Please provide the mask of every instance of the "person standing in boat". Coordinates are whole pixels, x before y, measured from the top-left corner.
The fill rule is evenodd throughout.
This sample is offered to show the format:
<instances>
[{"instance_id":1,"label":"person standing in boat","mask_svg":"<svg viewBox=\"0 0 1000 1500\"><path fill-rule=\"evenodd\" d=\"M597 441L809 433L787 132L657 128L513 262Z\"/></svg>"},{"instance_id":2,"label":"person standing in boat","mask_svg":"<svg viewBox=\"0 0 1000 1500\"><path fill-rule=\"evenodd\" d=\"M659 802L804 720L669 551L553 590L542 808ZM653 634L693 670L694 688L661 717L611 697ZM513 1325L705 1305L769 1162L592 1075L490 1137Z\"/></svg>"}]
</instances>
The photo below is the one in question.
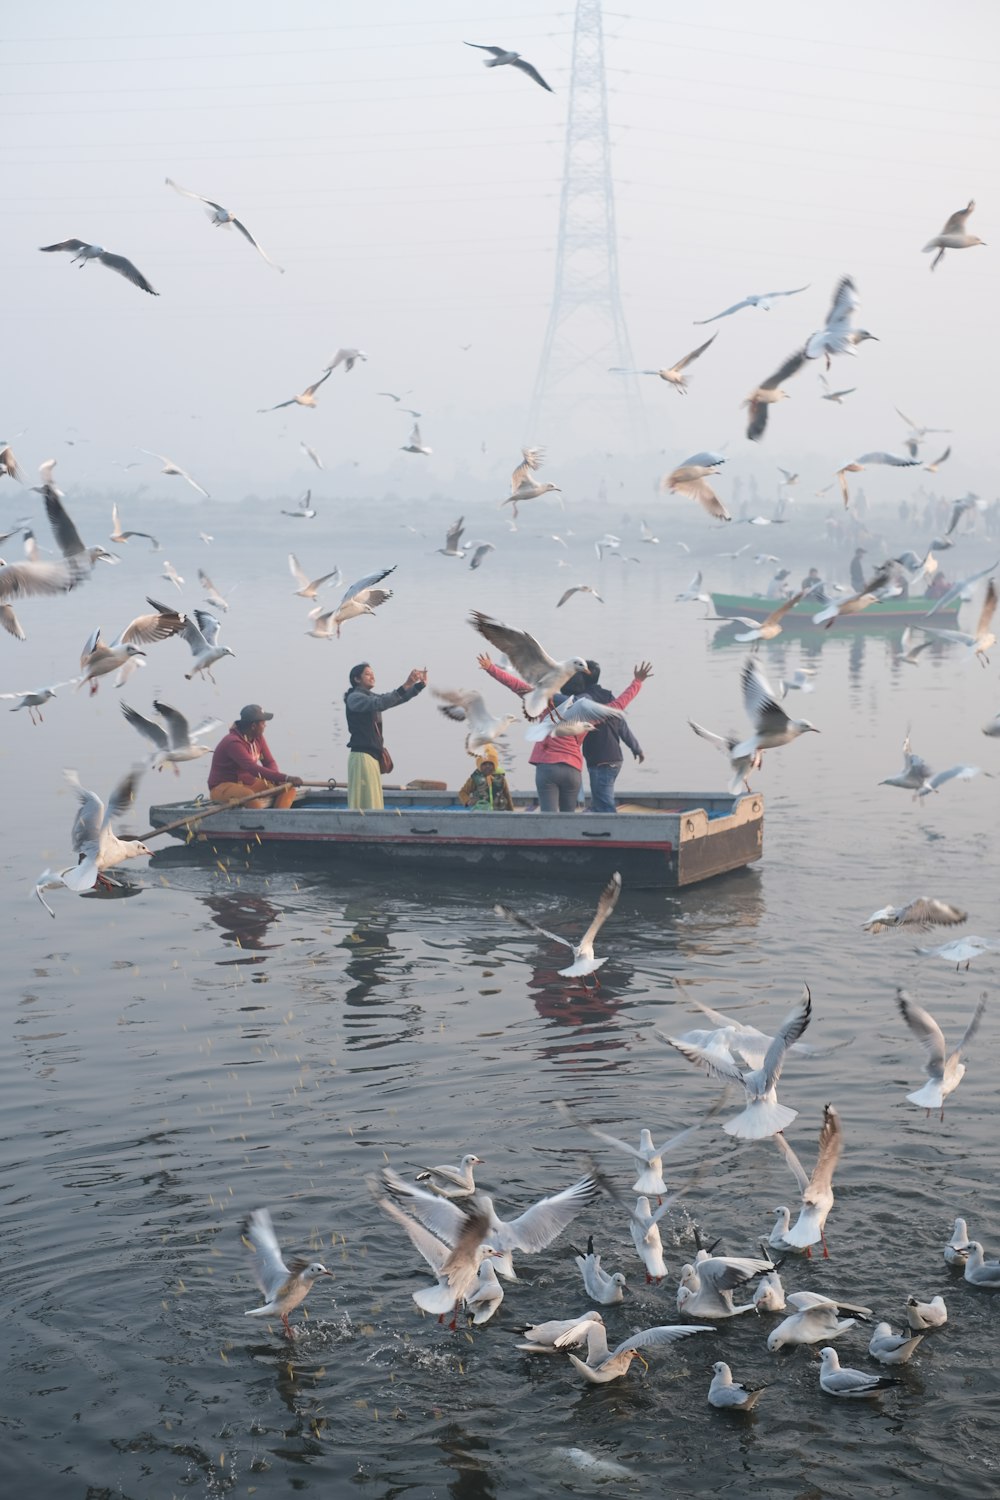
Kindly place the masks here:
<instances>
[{"instance_id":1,"label":"person standing in boat","mask_svg":"<svg viewBox=\"0 0 1000 1500\"><path fill-rule=\"evenodd\" d=\"M576 812L582 779L583 751L580 735L551 733L533 746L529 760L535 768L536 788L540 812ZM496 666L486 652L477 657L480 667L494 679L523 697L532 690L530 685L515 675ZM610 700L610 707L623 710L639 692L643 683L652 673L651 664L644 662L634 668L633 682L618 697ZM588 680L585 674L579 673L564 685L563 693L555 695L555 702L586 693Z\"/></svg>"},{"instance_id":2,"label":"person standing in boat","mask_svg":"<svg viewBox=\"0 0 1000 1500\"><path fill-rule=\"evenodd\" d=\"M427 681L427 669L412 669L404 683L393 691L380 694L374 693L375 675L370 664L365 661L352 668L349 677L350 686L344 697L349 739L348 776L348 808L354 810L380 810L384 806L380 776L390 773L394 766L384 743L382 732L382 715L384 711L409 701L423 691Z\"/></svg>"},{"instance_id":3,"label":"person standing in boat","mask_svg":"<svg viewBox=\"0 0 1000 1500\"><path fill-rule=\"evenodd\" d=\"M613 788L623 765L622 743L626 745L637 762L642 763L645 757L625 718L610 718L590 731L583 739L583 755L588 768L591 799L591 813L617 813ZM601 667L596 661L588 660L584 691L588 697L601 704L614 703L614 695L599 682Z\"/></svg>"},{"instance_id":4,"label":"person standing in boat","mask_svg":"<svg viewBox=\"0 0 1000 1500\"><path fill-rule=\"evenodd\" d=\"M293 804L296 788L302 785L302 778L280 772L264 736L264 725L274 717L258 704L247 704L241 711L240 715L214 750L208 780L211 801L221 803L231 802L245 797L251 791L268 792L269 788L286 783L292 785L279 793L245 803L248 808L287 808Z\"/></svg>"}]
</instances>

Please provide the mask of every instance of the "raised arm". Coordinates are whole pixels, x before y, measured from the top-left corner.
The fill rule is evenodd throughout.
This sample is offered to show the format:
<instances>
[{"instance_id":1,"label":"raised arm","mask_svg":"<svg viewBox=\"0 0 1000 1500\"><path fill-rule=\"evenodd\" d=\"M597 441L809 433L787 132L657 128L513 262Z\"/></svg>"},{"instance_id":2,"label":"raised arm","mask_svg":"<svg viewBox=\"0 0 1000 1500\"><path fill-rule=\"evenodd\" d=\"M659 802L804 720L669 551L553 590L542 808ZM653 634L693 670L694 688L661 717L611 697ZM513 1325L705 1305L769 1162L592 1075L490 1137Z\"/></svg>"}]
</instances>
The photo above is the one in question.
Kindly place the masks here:
<instances>
[{"instance_id":1,"label":"raised arm","mask_svg":"<svg viewBox=\"0 0 1000 1500\"><path fill-rule=\"evenodd\" d=\"M610 707L621 710L627 707L639 692L645 680L652 675L652 666L647 662L643 662L634 668L634 675L633 680L625 690L616 698L611 700Z\"/></svg>"},{"instance_id":2,"label":"raised arm","mask_svg":"<svg viewBox=\"0 0 1000 1500\"><path fill-rule=\"evenodd\" d=\"M505 671L495 665L487 654L483 653L477 659L480 666L495 680L521 696L525 695L532 690L530 685L515 675Z\"/></svg>"}]
</instances>

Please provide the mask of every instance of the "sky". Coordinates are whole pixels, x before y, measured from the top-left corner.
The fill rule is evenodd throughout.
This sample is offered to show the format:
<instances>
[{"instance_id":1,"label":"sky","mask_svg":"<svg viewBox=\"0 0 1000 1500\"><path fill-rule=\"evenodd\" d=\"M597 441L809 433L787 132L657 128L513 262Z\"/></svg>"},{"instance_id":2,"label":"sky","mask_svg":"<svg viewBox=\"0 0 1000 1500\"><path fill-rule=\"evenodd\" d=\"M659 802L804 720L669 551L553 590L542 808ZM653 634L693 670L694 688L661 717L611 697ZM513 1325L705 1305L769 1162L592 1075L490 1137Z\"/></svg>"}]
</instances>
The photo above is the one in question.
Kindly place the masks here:
<instances>
[{"instance_id":1,"label":"sky","mask_svg":"<svg viewBox=\"0 0 1000 1500\"><path fill-rule=\"evenodd\" d=\"M407 0L178 3L165 7L54 1L7 15L0 157L3 162L5 341L1 428L28 468L55 454L64 484L112 492L156 471L140 448L169 454L221 500L295 491L314 481L344 495L503 495L523 441L553 296L572 56L574 8ZM770 483L779 464L803 470L810 490L863 450L898 449L906 430L892 407L949 432L954 454L935 483L956 495L971 487L990 498L998 450L989 338L1000 313L997 64L1000 59L1000 11L988 0L819 6L776 0L760 13L729 0L639 0L639 10L605 7L604 44L621 300L636 366L668 366L702 340L694 324L749 293L809 285L801 295L721 321L718 340L693 368L686 398L651 377L639 378L647 438L637 442L622 430L621 382L597 359L582 373L582 394L530 437L548 448L547 474L582 492L613 466L643 488L694 449L725 447L733 469ZM878 336L829 372L834 387L857 387L841 408L822 401L814 368L797 376L759 446L746 441L740 402L823 322L834 284L846 273L857 280L862 324ZM95 263L81 269L37 247L75 236L130 257L161 293L155 300ZM988 246L949 255L932 275L920 247L971 197L978 205L969 226ZM360 346L370 359L324 384L317 408L258 413L317 380L339 346ZM213 228L198 204L169 190L165 177L231 208L283 268L280 276L235 231ZM520 50L553 86L551 95L511 67L487 71L465 40ZM382 391L407 392L431 455L403 454L411 422ZM881 472L870 487L888 496L913 488L912 476ZM299 447L313 445L327 466L320 476Z\"/></svg>"}]
</instances>

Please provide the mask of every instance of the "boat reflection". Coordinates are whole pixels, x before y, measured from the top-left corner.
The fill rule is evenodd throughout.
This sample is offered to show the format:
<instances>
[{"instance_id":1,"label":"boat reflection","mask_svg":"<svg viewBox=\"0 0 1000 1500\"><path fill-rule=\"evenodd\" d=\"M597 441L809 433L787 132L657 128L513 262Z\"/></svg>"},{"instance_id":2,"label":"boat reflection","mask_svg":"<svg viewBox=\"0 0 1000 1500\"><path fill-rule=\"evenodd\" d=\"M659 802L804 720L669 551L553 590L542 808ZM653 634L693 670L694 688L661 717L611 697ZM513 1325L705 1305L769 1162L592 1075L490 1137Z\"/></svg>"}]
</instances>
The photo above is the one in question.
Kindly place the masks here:
<instances>
[{"instance_id":1,"label":"boat reflection","mask_svg":"<svg viewBox=\"0 0 1000 1500\"><path fill-rule=\"evenodd\" d=\"M267 898L242 889L235 893L216 892L201 895L197 898L210 910L212 922L221 929L223 941L252 955L256 955L285 946L279 942L269 943L265 941L270 928L280 919L281 911ZM217 966L261 962L263 957L251 956L246 958L219 960Z\"/></svg>"}]
</instances>

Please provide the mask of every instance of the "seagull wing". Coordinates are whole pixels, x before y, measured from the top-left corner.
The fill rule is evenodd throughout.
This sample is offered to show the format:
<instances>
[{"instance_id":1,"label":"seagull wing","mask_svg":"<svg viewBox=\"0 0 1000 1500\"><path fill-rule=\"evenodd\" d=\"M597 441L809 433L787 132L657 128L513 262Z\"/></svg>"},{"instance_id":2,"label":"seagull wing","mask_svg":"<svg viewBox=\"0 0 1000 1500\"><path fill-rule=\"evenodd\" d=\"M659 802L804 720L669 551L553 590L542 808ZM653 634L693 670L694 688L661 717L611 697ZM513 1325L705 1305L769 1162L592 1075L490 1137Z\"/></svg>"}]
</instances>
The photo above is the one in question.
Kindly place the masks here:
<instances>
[{"instance_id":1,"label":"seagull wing","mask_svg":"<svg viewBox=\"0 0 1000 1500\"><path fill-rule=\"evenodd\" d=\"M745 298L734 305L732 305L718 314L706 320L693 320L694 326L702 326L730 315L743 308L751 305L750 299Z\"/></svg>"},{"instance_id":2,"label":"seagull wing","mask_svg":"<svg viewBox=\"0 0 1000 1500\"><path fill-rule=\"evenodd\" d=\"M135 618L124 628L113 644L118 645L134 644L143 645L154 643L165 639L184 630L187 623L187 617L181 613L160 605L156 601L149 599L156 613L143 615Z\"/></svg>"},{"instance_id":3,"label":"seagull wing","mask_svg":"<svg viewBox=\"0 0 1000 1500\"><path fill-rule=\"evenodd\" d=\"M859 305L855 284L850 276L844 276L836 287L825 325L828 330L843 331L848 327L852 315L857 309Z\"/></svg>"},{"instance_id":4,"label":"seagull wing","mask_svg":"<svg viewBox=\"0 0 1000 1500\"><path fill-rule=\"evenodd\" d=\"M186 196L207 206L221 213L228 212L222 206L190 190L184 188L168 177L165 180L165 184L170 186L181 195Z\"/></svg>"},{"instance_id":5,"label":"seagull wing","mask_svg":"<svg viewBox=\"0 0 1000 1500\"><path fill-rule=\"evenodd\" d=\"M123 256L104 250L98 257L103 265L123 276L138 288L154 296L159 295L146 278L130 260Z\"/></svg>"},{"instance_id":6,"label":"seagull wing","mask_svg":"<svg viewBox=\"0 0 1000 1500\"><path fill-rule=\"evenodd\" d=\"M188 748L193 737L189 729L189 721L181 712L161 701L154 700L153 707L166 724L170 748L175 749ZM205 733L219 721L207 721L196 733Z\"/></svg>"},{"instance_id":7,"label":"seagull wing","mask_svg":"<svg viewBox=\"0 0 1000 1500\"><path fill-rule=\"evenodd\" d=\"M494 913L526 929L560 944L573 952L574 944L566 939L543 928L514 910L498 902L494 907Z\"/></svg>"},{"instance_id":8,"label":"seagull wing","mask_svg":"<svg viewBox=\"0 0 1000 1500\"><path fill-rule=\"evenodd\" d=\"M314 383L306 388L306 391L302 394L312 396L329 377L332 372L332 366Z\"/></svg>"},{"instance_id":9,"label":"seagull wing","mask_svg":"<svg viewBox=\"0 0 1000 1500\"><path fill-rule=\"evenodd\" d=\"M558 664L529 633L511 627L477 611L472 611L470 622L477 631L501 652L505 653L518 672L524 679L533 684L542 677L558 669Z\"/></svg>"},{"instance_id":10,"label":"seagull wing","mask_svg":"<svg viewBox=\"0 0 1000 1500\"><path fill-rule=\"evenodd\" d=\"M634 1146L593 1126L587 1126L588 1133L635 1160L643 1160L643 1154Z\"/></svg>"},{"instance_id":11,"label":"seagull wing","mask_svg":"<svg viewBox=\"0 0 1000 1500\"><path fill-rule=\"evenodd\" d=\"M515 493L523 483L530 480L531 474L543 466L545 457L545 450L538 447L522 449L522 463L516 467L512 474L511 481L511 494Z\"/></svg>"},{"instance_id":12,"label":"seagull wing","mask_svg":"<svg viewBox=\"0 0 1000 1500\"><path fill-rule=\"evenodd\" d=\"M718 334L715 334L707 341L690 352L675 364L672 368L679 372L703 354L714 341Z\"/></svg>"},{"instance_id":13,"label":"seagull wing","mask_svg":"<svg viewBox=\"0 0 1000 1500\"><path fill-rule=\"evenodd\" d=\"M283 268L278 265L270 258L243 223L238 219L234 217L231 221L233 225L243 237L247 240L266 262L280 273L284 274Z\"/></svg>"},{"instance_id":14,"label":"seagull wing","mask_svg":"<svg viewBox=\"0 0 1000 1500\"><path fill-rule=\"evenodd\" d=\"M185 641L196 658L207 649L209 644L202 632L196 619L186 619L181 632Z\"/></svg>"},{"instance_id":15,"label":"seagull wing","mask_svg":"<svg viewBox=\"0 0 1000 1500\"><path fill-rule=\"evenodd\" d=\"M288 559L290 571L293 578L301 589L309 588L311 583L304 571L303 571L294 554L289 554Z\"/></svg>"},{"instance_id":16,"label":"seagull wing","mask_svg":"<svg viewBox=\"0 0 1000 1500\"><path fill-rule=\"evenodd\" d=\"M960 1057L966 1050L978 1031L986 1004L986 994L980 997L979 1003L953 1056Z\"/></svg>"},{"instance_id":17,"label":"seagull wing","mask_svg":"<svg viewBox=\"0 0 1000 1500\"><path fill-rule=\"evenodd\" d=\"M617 905L621 892L622 883L620 873L615 872L601 893L594 917L580 941L580 947L592 944L597 934Z\"/></svg>"},{"instance_id":18,"label":"seagull wing","mask_svg":"<svg viewBox=\"0 0 1000 1500\"><path fill-rule=\"evenodd\" d=\"M657 1036L675 1049L692 1064L702 1067L712 1076L726 1082L731 1082L746 1086L745 1074L735 1062L725 1060L719 1053L711 1052L692 1044L686 1044L657 1032Z\"/></svg>"},{"instance_id":19,"label":"seagull wing","mask_svg":"<svg viewBox=\"0 0 1000 1500\"><path fill-rule=\"evenodd\" d=\"M787 358L778 371L761 382L760 388L764 390L775 390L784 382L800 370L806 359L806 353L804 349L800 349Z\"/></svg>"},{"instance_id":20,"label":"seagull wing","mask_svg":"<svg viewBox=\"0 0 1000 1500\"><path fill-rule=\"evenodd\" d=\"M804 1195L807 1202L815 1195L825 1195L831 1192L832 1179L842 1151L843 1139L839 1116L831 1104L824 1106L824 1117L820 1132L817 1161Z\"/></svg>"},{"instance_id":21,"label":"seagull wing","mask_svg":"<svg viewBox=\"0 0 1000 1500\"><path fill-rule=\"evenodd\" d=\"M47 246L38 248L43 252L64 251L76 251L89 248L88 242L74 238Z\"/></svg>"},{"instance_id":22,"label":"seagull wing","mask_svg":"<svg viewBox=\"0 0 1000 1500\"><path fill-rule=\"evenodd\" d=\"M0 565L0 602L23 598L55 595L73 589L81 579L79 573L65 562L38 562L24 561Z\"/></svg>"},{"instance_id":23,"label":"seagull wing","mask_svg":"<svg viewBox=\"0 0 1000 1500\"><path fill-rule=\"evenodd\" d=\"M714 734L695 722L688 720L689 725L696 734L711 744L721 753L728 756L738 740L733 736L722 736Z\"/></svg>"},{"instance_id":24,"label":"seagull wing","mask_svg":"<svg viewBox=\"0 0 1000 1500\"><path fill-rule=\"evenodd\" d=\"M158 751L165 751L171 746L168 736L162 726L146 718L134 709L123 700L120 705L122 713L128 722L154 745Z\"/></svg>"},{"instance_id":25,"label":"seagull wing","mask_svg":"<svg viewBox=\"0 0 1000 1500\"><path fill-rule=\"evenodd\" d=\"M465 42L464 44L477 49L486 51L497 57L506 55L507 49L497 46L481 44L476 44Z\"/></svg>"},{"instance_id":26,"label":"seagull wing","mask_svg":"<svg viewBox=\"0 0 1000 1500\"><path fill-rule=\"evenodd\" d=\"M777 701L774 692L755 659L751 657L745 663L742 675L742 688L746 710L758 733L771 732L781 732L789 722L788 716Z\"/></svg>"},{"instance_id":27,"label":"seagull wing","mask_svg":"<svg viewBox=\"0 0 1000 1500\"><path fill-rule=\"evenodd\" d=\"M781 1131L777 1131L771 1138L784 1157L795 1179L800 1191L803 1195L808 1191L810 1183L809 1177L796 1154Z\"/></svg>"},{"instance_id":28,"label":"seagull wing","mask_svg":"<svg viewBox=\"0 0 1000 1500\"><path fill-rule=\"evenodd\" d=\"M557 603L556 607L560 609L575 593L580 591L580 586L575 586L566 590L562 595Z\"/></svg>"},{"instance_id":29,"label":"seagull wing","mask_svg":"<svg viewBox=\"0 0 1000 1500\"><path fill-rule=\"evenodd\" d=\"M926 1056L926 1070L930 1079L941 1080L943 1076L946 1053L945 1038L936 1020L925 1010L916 1004L904 990L898 989L897 994L897 1004L902 1016L924 1049Z\"/></svg>"},{"instance_id":30,"label":"seagull wing","mask_svg":"<svg viewBox=\"0 0 1000 1500\"><path fill-rule=\"evenodd\" d=\"M376 1197L377 1205L404 1229L412 1244L435 1273L440 1275L451 1253L451 1248L441 1240L430 1230L408 1215L392 1199Z\"/></svg>"},{"instance_id":31,"label":"seagull wing","mask_svg":"<svg viewBox=\"0 0 1000 1500\"><path fill-rule=\"evenodd\" d=\"M811 284L807 284L801 287L789 290L775 291L768 292L763 295L765 300L794 295L808 289Z\"/></svg>"},{"instance_id":32,"label":"seagull wing","mask_svg":"<svg viewBox=\"0 0 1000 1500\"><path fill-rule=\"evenodd\" d=\"M967 220L975 206L975 200L970 200L966 208L955 212L948 219L941 230L941 235L964 233Z\"/></svg>"},{"instance_id":33,"label":"seagull wing","mask_svg":"<svg viewBox=\"0 0 1000 1500\"><path fill-rule=\"evenodd\" d=\"M558 712L562 723L596 725L612 718L621 719L625 717L623 711L595 701L586 696L582 696L570 702L560 704Z\"/></svg>"},{"instance_id":34,"label":"seagull wing","mask_svg":"<svg viewBox=\"0 0 1000 1500\"><path fill-rule=\"evenodd\" d=\"M47 514L57 545L66 558L77 558L86 551L81 536L67 512L58 494L49 483L42 486Z\"/></svg>"},{"instance_id":35,"label":"seagull wing","mask_svg":"<svg viewBox=\"0 0 1000 1500\"><path fill-rule=\"evenodd\" d=\"M977 638L985 635L988 631L997 607L997 592L994 580L990 579L988 583L981 611L976 629Z\"/></svg>"},{"instance_id":36,"label":"seagull wing","mask_svg":"<svg viewBox=\"0 0 1000 1500\"><path fill-rule=\"evenodd\" d=\"M534 1252L545 1248L570 1224L577 1214L594 1201L599 1191L597 1179L591 1175L587 1175L568 1188L554 1195L541 1199L516 1218L503 1225L503 1233L494 1237L500 1241L496 1248Z\"/></svg>"},{"instance_id":37,"label":"seagull wing","mask_svg":"<svg viewBox=\"0 0 1000 1500\"><path fill-rule=\"evenodd\" d=\"M449 527L446 533L446 548L451 551L458 550L458 546L460 538L464 530L464 517L461 517Z\"/></svg>"},{"instance_id":38,"label":"seagull wing","mask_svg":"<svg viewBox=\"0 0 1000 1500\"><path fill-rule=\"evenodd\" d=\"M195 610L194 614L199 630L210 648L215 648L222 623L214 616L204 610Z\"/></svg>"},{"instance_id":39,"label":"seagull wing","mask_svg":"<svg viewBox=\"0 0 1000 1500\"><path fill-rule=\"evenodd\" d=\"M802 1036L811 1019L811 996L808 986L804 986L803 999L799 1006L787 1016L767 1049L761 1069L764 1090L771 1089L778 1081L788 1048Z\"/></svg>"},{"instance_id":40,"label":"seagull wing","mask_svg":"<svg viewBox=\"0 0 1000 1500\"><path fill-rule=\"evenodd\" d=\"M857 464L880 464L892 466L909 467L920 464L919 458L894 454L880 450L867 453L854 460Z\"/></svg>"},{"instance_id":41,"label":"seagull wing","mask_svg":"<svg viewBox=\"0 0 1000 1500\"><path fill-rule=\"evenodd\" d=\"M544 89L549 92L554 92L534 66L522 58L518 58L512 65L526 74Z\"/></svg>"},{"instance_id":42,"label":"seagull wing","mask_svg":"<svg viewBox=\"0 0 1000 1500\"><path fill-rule=\"evenodd\" d=\"M97 847L105 820L105 807L103 801L93 792L83 787L75 770L65 770L64 777L75 790L78 798L79 806L72 830L71 840L74 851L79 854Z\"/></svg>"},{"instance_id":43,"label":"seagull wing","mask_svg":"<svg viewBox=\"0 0 1000 1500\"><path fill-rule=\"evenodd\" d=\"M135 802L139 783L145 770L145 765L139 764L132 767L113 789L108 800L105 818L105 823L110 824L123 814L131 809Z\"/></svg>"},{"instance_id":44,"label":"seagull wing","mask_svg":"<svg viewBox=\"0 0 1000 1500\"><path fill-rule=\"evenodd\" d=\"M909 903L898 913L894 926L917 926L924 929L936 925L958 925L966 921L968 914L957 907L933 898L920 897Z\"/></svg>"},{"instance_id":45,"label":"seagull wing","mask_svg":"<svg viewBox=\"0 0 1000 1500\"><path fill-rule=\"evenodd\" d=\"M776 624L805 597L805 590L792 596L771 613L764 622L765 626ZM748 622L754 625L758 622Z\"/></svg>"},{"instance_id":46,"label":"seagull wing","mask_svg":"<svg viewBox=\"0 0 1000 1500\"><path fill-rule=\"evenodd\" d=\"M270 1301L279 1291L292 1274L290 1268L284 1262L269 1213L266 1209L258 1209L251 1212L242 1227L243 1239L253 1253L254 1258L252 1263L254 1278L262 1294Z\"/></svg>"},{"instance_id":47,"label":"seagull wing","mask_svg":"<svg viewBox=\"0 0 1000 1500\"><path fill-rule=\"evenodd\" d=\"M689 1336L710 1332L709 1328L686 1325L662 1325L637 1332L624 1340L607 1356L608 1361L630 1349L635 1349L662 1346L676 1342Z\"/></svg>"},{"instance_id":48,"label":"seagull wing","mask_svg":"<svg viewBox=\"0 0 1000 1500\"><path fill-rule=\"evenodd\" d=\"M439 1238L451 1247L456 1246L466 1220L466 1215L454 1201L426 1191L407 1182L390 1167L382 1168L382 1178L389 1191L397 1201L402 1200L415 1218Z\"/></svg>"},{"instance_id":49,"label":"seagull wing","mask_svg":"<svg viewBox=\"0 0 1000 1500\"><path fill-rule=\"evenodd\" d=\"M397 564L367 576L354 584L345 592L340 605L344 605L388 576L395 571Z\"/></svg>"}]
</instances>

